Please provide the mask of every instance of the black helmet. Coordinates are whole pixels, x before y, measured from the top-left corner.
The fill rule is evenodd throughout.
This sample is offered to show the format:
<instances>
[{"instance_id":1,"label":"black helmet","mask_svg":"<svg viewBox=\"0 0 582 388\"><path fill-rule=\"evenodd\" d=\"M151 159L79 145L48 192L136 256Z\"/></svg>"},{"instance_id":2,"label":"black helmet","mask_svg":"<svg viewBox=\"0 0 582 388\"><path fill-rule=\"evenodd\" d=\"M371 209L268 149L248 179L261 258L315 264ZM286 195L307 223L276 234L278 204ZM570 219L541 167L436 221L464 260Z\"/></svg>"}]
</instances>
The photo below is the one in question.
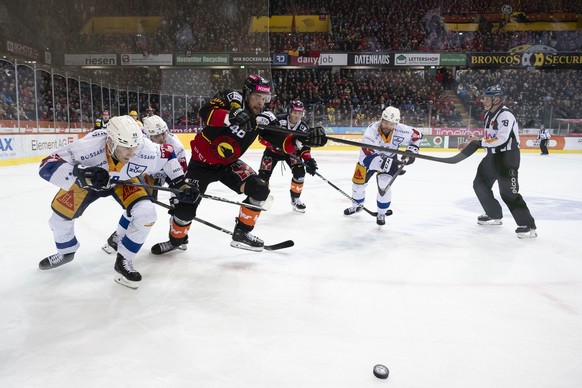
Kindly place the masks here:
<instances>
[{"instance_id":1,"label":"black helmet","mask_svg":"<svg viewBox=\"0 0 582 388\"><path fill-rule=\"evenodd\" d=\"M304 104L299 100L295 100L291 102L289 108L289 113L294 112L292 111L304 112Z\"/></svg>"},{"instance_id":2,"label":"black helmet","mask_svg":"<svg viewBox=\"0 0 582 388\"><path fill-rule=\"evenodd\" d=\"M498 96L505 96L505 88L499 85L494 85L496 86L491 86L486 89L483 94L483 96L489 97Z\"/></svg>"},{"instance_id":3,"label":"black helmet","mask_svg":"<svg viewBox=\"0 0 582 388\"><path fill-rule=\"evenodd\" d=\"M243 90L243 97L247 97L250 93L257 92L262 93L271 94L271 88L268 80L260 76L255 75L251 75L247 77L244 83Z\"/></svg>"}]
</instances>

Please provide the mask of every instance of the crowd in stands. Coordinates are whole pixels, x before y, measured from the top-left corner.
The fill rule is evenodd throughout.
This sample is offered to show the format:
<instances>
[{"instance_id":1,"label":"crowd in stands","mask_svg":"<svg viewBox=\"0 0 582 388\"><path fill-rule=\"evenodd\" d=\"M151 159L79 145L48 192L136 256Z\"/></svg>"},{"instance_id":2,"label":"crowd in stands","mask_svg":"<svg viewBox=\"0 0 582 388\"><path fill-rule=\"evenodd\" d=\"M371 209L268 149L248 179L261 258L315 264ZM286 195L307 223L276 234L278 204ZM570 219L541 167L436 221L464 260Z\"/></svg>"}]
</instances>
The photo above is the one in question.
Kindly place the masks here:
<instances>
[{"instance_id":1,"label":"crowd in stands","mask_svg":"<svg viewBox=\"0 0 582 388\"><path fill-rule=\"evenodd\" d=\"M413 0L406 2L387 2L383 0L355 0L358 4L343 0L268 0L255 2L239 1L215 2L210 1L182 2L162 0L150 4L135 0L128 0L121 3L104 1L76 0L70 6L62 7L53 2L21 2L13 0L2 0L7 10L20 16L9 18L7 25L0 22L0 34L35 47L39 42L58 51L62 46L70 53L105 53L246 52L299 52L303 53L329 51L360 52L364 51L477 52L507 51L517 46L543 44L561 51L578 51L582 49L582 34L581 30L565 31L558 27L553 31L514 31L504 28L502 8L508 2L504 0ZM248 33L253 15L330 15L331 29L325 33ZM114 16L158 16L162 18L157 28L139 33L99 32L80 34L82 27L94 17L110 17ZM526 24L528 15L577 15L582 11L582 1L513 0L513 11L523 13ZM479 26L475 31L456 32L447 30L444 19L452 15L462 17ZM492 24L482 15L495 15L498 21ZM65 21L54 26L46 20ZM558 16L553 21L560 22Z\"/></svg>"},{"instance_id":2,"label":"crowd in stands","mask_svg":"<svg viewBox=\"0 0 582 388\"><path fill-rule=\"evenodd\" d=\"M0 0L0 9L13 16L0 23L0 35L35 47L37 40L49 47L62 47L69 53L97 53L280 52L295 52L305 55L324 51L347 52L392 51L445 52L507 51L517 46L539 44L561 51L582 51L582 31L509 31L488 21L491 15L502 19L501 10L507 0L415 0L406 3L375 0L348 2L341 0L272 0L260 2L232 1L222 2L161 0L151 4L136 0L128 0L122 3L76 0L66 7L59 6L56 1L34 3L11 0ZM580 118L582 88L580 70L463 70L454 75L442 68L435 74L425 70L382 69L355 70L330 68L274 69L263 74L273 81L275 93L270 108L277 113L284 112L292 99L300 99L308 106L307 117L312 124L362 126L377 118L385 105L399 106L407 123L420 126L464 126L471 120L479 120L482 112L479 96L485 86L500 83L510 91L510 103L520 123L546 123L558 117ZM32 67L21 64L16 71L9 60L0 60L0 119L14 119L69 122L91 122L105 109L121 114L133 109L144 111L150 105L170 123L196 125L198 107L218 90L228 87L240 87L244 78L252 69L220 69L122 67L87 70L75 69L37 69L36 78ZM324 33L249 33L252 15L331 15L331 31ZM138 34L103 33L79 34L83 26L95 16L161 16L161 22L155 31ZM582 11L582 1L513 0L513 10L530 15L570 15ZM460 17L478 24L478 29L461 34L445 28L445 20L451 17ZM65 21L56 25L45 20Z\"/></svg>"},{"instance_id":3,"label":"crowd in stands","mask_svg":"<svg viewBox=\"0 0 582 388\"><path fill-rule=\"evenodd\" d=\"M561 118L580 118L582 114L582 70L542 71L533 71L510 69L493 71L477 70L468 70L459 72L457 94L467 109L473 106L474 118L482 119L482 105L479 94L489 85L501 85L505 87L508 94L507 105L511 106L518 121L522 126L535 127L543 124L549 127L553 125L552 119Z\"/></svg>"},{"instance_id":4,"label":"crowd in stands","mask_svg":"<svg viewBox=\"0 0 582 388\"><path fill-rule=\"evenodd\" d=\"M459 70L454 81L424 70L397 69L369 69L363 70L322 68L302 69L275 69L261 71L263 75L272 81L275 93L268 109L276 113L286 112L291 100L300 99L306 104L306 120L312 125L362 127L377 119L386 106L392 105L401 109L404 122L421 127L455 127L478 126L483 113L480 97L485 87L496 84L503 85L508 92L507 104L511 106L521 126L535 127L541 124L552 126L552 120L559 118L580 118L582 102L582 70L539 70L517 69L491 70ZM231 87L239 88L248 73L242 69L231 70L189 69L165 70L160 73L160 90L150 92L135 85L121 88L117 85L90 83L83 79L37 69L36 84L33 68L19 65L17 83L13 64L0 59L0 119L11 120L51 121L77 123L91 123L105 108L114 114L124 114L133 109L143 112L150 106L172 125L199 125L198 110L216 91ZM246 69L254 73L257 69Z\"/></svg>"}]
</instances>

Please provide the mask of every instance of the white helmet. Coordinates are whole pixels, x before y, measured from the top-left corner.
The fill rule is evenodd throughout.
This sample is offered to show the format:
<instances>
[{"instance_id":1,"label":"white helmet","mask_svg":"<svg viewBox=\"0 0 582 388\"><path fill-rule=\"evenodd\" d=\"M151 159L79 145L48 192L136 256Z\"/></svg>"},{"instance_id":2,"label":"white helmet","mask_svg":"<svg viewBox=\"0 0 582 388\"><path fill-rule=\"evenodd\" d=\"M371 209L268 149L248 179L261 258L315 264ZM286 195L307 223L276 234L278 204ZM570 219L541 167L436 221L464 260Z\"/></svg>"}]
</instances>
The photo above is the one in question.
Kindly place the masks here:
<instances>
[{"instance_id":1,"label":"white helmet","mask_svg":"<svg viewBox=\"0 0 582 388\"><path fill-rule=\"evenodd\" d=\"M135 120L130 116L127 115L123 116L116 116L111 119L107 127L107 135L111 142L109 149L112 156L115 150L118 146L129 148L135 148L140 146L143 142L143 132Z\"/></svg>"},{"instance_id":2,"label":"white helmet","mask_svg":"<svg viewBox=\"0 0 582 388\"><path fill-rule=\"evenodd\" d=\"M400 121L400 110L397 108L390 106L383 111L382 116L381 118L389 122L398 124Z\"/></svg>"},{"instance_id":3,"label":"white helmet","mask_svg":"<svg viewBox=\"0 0 582 388\"><path fill-rule=\"evenodd\" d=\"M142 129L146 136L151 139L152 136L159 135L168 131L168 127L166 123L160 116L156 115L152 115L143 119L143 125Z\"/></svg>"}]
</instances>

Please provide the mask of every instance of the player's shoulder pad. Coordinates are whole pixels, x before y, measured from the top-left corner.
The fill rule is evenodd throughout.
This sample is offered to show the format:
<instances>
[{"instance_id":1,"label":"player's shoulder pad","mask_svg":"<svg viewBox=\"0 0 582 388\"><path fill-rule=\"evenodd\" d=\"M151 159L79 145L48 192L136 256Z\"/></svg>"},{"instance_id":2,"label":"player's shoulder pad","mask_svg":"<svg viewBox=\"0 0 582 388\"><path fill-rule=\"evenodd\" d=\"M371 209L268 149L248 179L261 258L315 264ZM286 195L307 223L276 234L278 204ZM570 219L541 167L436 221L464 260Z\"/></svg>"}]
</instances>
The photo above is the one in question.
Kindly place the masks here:
<instances>
[{"instance_id":1,"label":"player's shoulder pad","mask_svg":"<svg viewBox=\"0 0 582 388\"><path fill-rule=\"evenodd\" d=\"M91 137L100 137L107 136L107 130L104 128L98 128L100 129L96 129L90 132L89 135Z\"/></svg>"},{"instance_id":2,"label":"player's shoulder pad","mask_svg":"<svg viewBox=\"0 0 582 388\"><path fill-rule=\"evenodd\" d=\"M277 118L273 112L269 111L266 111L261 113L257 116L256 120L258 124L268 125L272 123L278 124L278 122Z\"/></svg>"},{"instance_id":3,"label":"player's shoulder pad","mask_svg":"<svg viewBox=\"0 0 582 388\"><path fill-rule=\"evenodd\" d=\"M238 102L242 107L243 102L243 98L241 93L239 91L235 90L227 90L225 92L227 100L231 103L234 102Z\"/></svg>"}]
</instances>

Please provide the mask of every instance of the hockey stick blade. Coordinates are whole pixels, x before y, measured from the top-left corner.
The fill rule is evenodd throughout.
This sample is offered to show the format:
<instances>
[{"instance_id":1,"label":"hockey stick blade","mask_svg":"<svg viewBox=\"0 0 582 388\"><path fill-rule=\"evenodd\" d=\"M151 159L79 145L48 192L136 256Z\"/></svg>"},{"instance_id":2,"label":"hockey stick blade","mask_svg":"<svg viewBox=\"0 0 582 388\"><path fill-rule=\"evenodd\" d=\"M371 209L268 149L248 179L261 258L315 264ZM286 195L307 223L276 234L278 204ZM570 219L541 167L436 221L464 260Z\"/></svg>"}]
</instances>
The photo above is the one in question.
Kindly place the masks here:
<instances>
[{"instance_id":1,"label":"hockey stick blade","mask_svg":"<svg viewBox=\"0 0 582 388\"><path fill-rule=\"evenodd\" d=\"M406 151L373 145L335 137L326 136L328 140L343 144L364 148L372 149L400 155L410 156L415 158L449 164L456 164L464 160L477 151L480 147L480 142L477 140L471 142L459 153L451 157L442 158L421 154L416 154ZM263 130L287 134L290 134L303 137L308 137L308 133L294 131L275 126L267 125L259 125L258 127Z\"/></svg>"},{"instance_id":2,"label":"hockey stick blade","mask_svg":"<svg viewBox=\"0 0 582 388\"><path fill-rule=\"evenodd\" d=\"M348 194L346 193L337 186L330 181L319 173L315 171L315 175L319 177L325 182L327 183L337 191L344 196L350 200L356 206L367 212L369 214L375 217L377 216L377 212L373 212L371 211L355 200Z\"/></svg>"},{"instance_id":3,"label":"hockey stick blade","mask_svg":"<svg viewBox=\"0 0 582 388\"><path fill-rule=\"evenodd\" d=\"M265 250L272 251L278 250L286 248L293 247L294 246L294 242L291 240L287 240L276 244L270 245L265 245L264 248Z\"/></svg>"}]
</instances>

